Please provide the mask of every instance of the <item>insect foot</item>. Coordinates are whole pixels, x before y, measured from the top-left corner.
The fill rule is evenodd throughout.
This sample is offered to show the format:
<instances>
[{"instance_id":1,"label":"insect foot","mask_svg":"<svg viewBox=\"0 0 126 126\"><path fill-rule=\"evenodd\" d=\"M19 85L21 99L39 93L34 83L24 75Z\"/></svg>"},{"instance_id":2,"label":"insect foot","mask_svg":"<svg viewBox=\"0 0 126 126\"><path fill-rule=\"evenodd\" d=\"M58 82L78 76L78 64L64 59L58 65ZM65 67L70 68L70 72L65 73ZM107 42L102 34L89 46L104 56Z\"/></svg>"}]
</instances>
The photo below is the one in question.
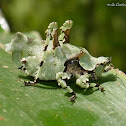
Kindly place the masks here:
<instances>
[{"instance_id":1,"label":"insect foot","mask_svg":"<svg viewBox=\"0 0 126 126\"><path fill-rule=\"evenodd\" d=\"M33 83L33 81L24 81L24 85L27 86L35 86L36 82L37 84L38 79L35 79Z\"/></svg>"},{"instance_id":2,"label":"insect foot","mask_svg":"<svg viewBox=\"0 0 126 126\"><path fill-rule=\"evenodd\" d=\"M24 85L27 86L35 86L36 83L35 82L25 81L24 80Z\"/></svg>"},{"instance_id":3,"label":"insect foot","mask_svg":"<svg viewBox=\"0 0 126 126\"><path fill-rule=\"evenodd\" d=\"M69 93L73 95L68 99L72 102L74 102L77 97L75 92L71 92L73 93Z\"/></svg>"},{"instance_id":4,"label":"insect foot","mask_svg":"<svg viewBox=\"0 0 126 126\"><path fill-rule=\"evenodd\" d=\"M99 84L99 90L104 93L105 90L103 86L102 88Z\"/></svg>"}]
</instances>

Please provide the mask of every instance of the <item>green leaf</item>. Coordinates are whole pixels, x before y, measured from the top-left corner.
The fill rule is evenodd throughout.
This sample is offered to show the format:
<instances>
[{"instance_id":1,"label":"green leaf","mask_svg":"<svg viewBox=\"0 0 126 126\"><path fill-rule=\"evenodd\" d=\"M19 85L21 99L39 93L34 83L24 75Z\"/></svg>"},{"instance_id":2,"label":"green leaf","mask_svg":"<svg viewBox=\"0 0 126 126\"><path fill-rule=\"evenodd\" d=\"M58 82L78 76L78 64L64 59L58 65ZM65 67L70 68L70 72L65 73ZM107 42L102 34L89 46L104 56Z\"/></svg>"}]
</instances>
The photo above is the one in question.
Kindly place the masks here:
<instances>
[{"instance_id":1,"label":"green leaf","mask_svg":"<svg viewBox=\"0 0 126 126\"><path fill-rule=\"evenodd\" d=\"M3 32L4 31L1 26L0 24L0 32Z\"/></svg>"},{"instance_id":2,"label":"green leaf","mask_svg":"<svg viewBox=\"0 0 126 126\"><path fill-rule=\"evenodd\" d=\"M18 126L23 126L21 125L30 126L53 126L57 125L64 126L93 126L91 125L98 126L111 126L115 125L118 126L122 126L126 124L126 75L122 72L117 69L113 69L108 72L104 73L100 79L96 82L100 84L105 89L104 93L100 92L97 88L91 88L86 90L81 88L76 85L74 80L69 81L67 82L74 90L77 94L77 98L75 103L71 103L68 99L69 95L66 90L58 87L56 81L42 81L34 87L30 86L26 87L23 85L23 81L29 80L33 80L33 78L25 76L23 73L16 69L16 68L12 62L11 55L4 51L4 47L3 44L10 42L13 35L0 34L0 126L14 126L18 124ZM30 36L34 36L32 33Z\"/></svg>"}]
</instances>

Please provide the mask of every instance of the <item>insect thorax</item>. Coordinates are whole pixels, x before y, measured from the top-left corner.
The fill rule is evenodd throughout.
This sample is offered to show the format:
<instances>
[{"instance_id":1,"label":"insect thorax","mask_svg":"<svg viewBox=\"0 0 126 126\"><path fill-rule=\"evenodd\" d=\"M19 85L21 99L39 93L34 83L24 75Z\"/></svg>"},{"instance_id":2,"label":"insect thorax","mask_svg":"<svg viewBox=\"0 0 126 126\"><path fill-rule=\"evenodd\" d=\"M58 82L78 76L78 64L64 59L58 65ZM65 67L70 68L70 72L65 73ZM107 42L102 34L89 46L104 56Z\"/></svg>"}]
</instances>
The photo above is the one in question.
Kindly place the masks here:
<instances>
[{"instance_id":1,"label":"insect thorax","mask_svg":"<svg viewBox=\"0 0 126 126\"><path fill-rule=\"evenodd\" d=\"M65 70L63 71L71 74L74 76L79 75L83 75L86 71L79 65L79 61L75 59L71 59L73 60L67 60L64 65L65 65Z\"/></svg>"}]
</instances>

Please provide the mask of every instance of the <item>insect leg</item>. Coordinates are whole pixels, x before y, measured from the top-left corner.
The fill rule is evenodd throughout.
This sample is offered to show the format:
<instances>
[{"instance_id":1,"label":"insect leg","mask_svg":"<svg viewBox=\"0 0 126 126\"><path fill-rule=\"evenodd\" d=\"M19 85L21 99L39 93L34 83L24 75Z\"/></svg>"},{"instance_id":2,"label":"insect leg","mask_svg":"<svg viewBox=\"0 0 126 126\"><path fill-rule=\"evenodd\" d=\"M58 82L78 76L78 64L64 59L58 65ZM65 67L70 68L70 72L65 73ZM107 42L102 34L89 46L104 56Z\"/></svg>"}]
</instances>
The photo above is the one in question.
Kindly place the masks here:
<instances>
[{"instance_id":1,"label":"insect leg","mask_svg":"<svg viewBox=\"0 0 126 126\"><path fill-rule=\"evenodd\" d=\"M89 82L89 77L88 73L84 73L86 74L80 76L76 76L77 80L76 78L76 84L82 88L89 88L89 84L88 80Z\"/></svg>"},{"instance_id":2,"label":"insect leg","mask_svg":"<svg viewBox=\"0 0 126 126\"><path fill-rule=\"evenodd\" d=\"M113 68L114 68L114 65L112 63L110 64L109 65L105 67L104 72L107 72Z\"/></svg>"},{"instance_id":3,"label":"insect leg","mask_svg":"<svg viewBox=\"0 0 126 126\"><path fill-rule=\"evenodd\" d=\"M48 46L50 40L53 40L53 49L55 49L58 45L59 47L58 36L58 30L57 32L58 29L57 22L54 22L50 23L47 30L45 31L46 35L46 42Z\"/></svg>"},{"instance_id":4,"label":"insect leg","mask_svg":"<svg viewBox=\"0 0 126 126\"><path fill-rule=\"evenodd\" d=\"M69 87L71 86L67 86L66 82L64 80L60 79L57 80L58 84L58 85L62 85L60 86L65 89L71 94L73 95L70 97L70 101L74 101L76 99L76 95L74 91L72 91L74 90Z\"/></svg>"},{"instance_id":5,"label":"insect leg","mask_svg":"<svg viewBox=\"0 0 126 126\"><path fill-rule=\"evenodd\" d=\"M103 92L106 91L104 90L104 87L101 87L99 84L96 84L94 87L98 87L101 92ZM90 84L91 85L91 84ZM91 86L90 86L91 87Z\"/></svg>"},{"instance_id":6,"label":"insect leg","mask_svg":"<svg viewBox=\"0 0 126 126\"><path fill-rule=\"evenodd\" d=\"M37 76L35 76L34 81L24 81L24 85L27 86L35 86L37 83L39 79ZM40 68L40 67L39 66L39 68Z\"/></svg>"},{"instance_id":7,"label":"insect leg","mask_svg":"<svg viewBox=\"0 0 126 126\"><path fill-rule=\"evenodd\" d=\"M63 43L70 43L70 33L72 26L73 22L71 20L67 20L60 29L61 29L61 33L59 37L59 42L60 40L63 41Z\"/></svg>"},{"instance_id":8,"label":"insect leg","mask_svg":"<svg viewBox=\"0 0 126 126\"><path fill-rule=\"evenodd\" d=\"M41 69L42 67L41 66L43 65L43 61L41 61L39 66L36 72L35 76L34 81L24 81L24 85L27 86L35 86L35 85L39 79L40 73L41 73Z\"/></svg>"},{"instance_id":9,"label":"insect leg","mask_svg":"<svg viewBox=\"0 0 126 126\"><path fill-rule=\"evenodd\" d=\"M70 101L74 101L76 99L76 95L74 91L73 92L73 88L72 90L69 85L68 87L64 79L70 79L70 77L71 75L66 73L60 72L56 74L56 79L58 83L58 85L65 89L71 94L73 95L70 97Z\"/></svg>"},{"instance_id":10,"label":"insect leg","mask_svg":"<svg viewBox=\"0 0 126 126\"><path fill-rule=\"evenodd\" d=\"M76 84L82 88L96 87L98 87L101 92L104 92L104 88L102 87L98 84L94 83L89 83L89 75L87 74L83 75L79 76L81 77L77 77Z\"/></svg>"},{"instance_id":11,"label":"insect leg","mask_svg":"<svg viewBox=\"0 0 126 126\"><path fill-rule=\"evenodd\" d=\"M27 86L35 86L35 85L37 82L36 78L34 81L24 81L24 85Z\"/></svg>"}]
</instances>

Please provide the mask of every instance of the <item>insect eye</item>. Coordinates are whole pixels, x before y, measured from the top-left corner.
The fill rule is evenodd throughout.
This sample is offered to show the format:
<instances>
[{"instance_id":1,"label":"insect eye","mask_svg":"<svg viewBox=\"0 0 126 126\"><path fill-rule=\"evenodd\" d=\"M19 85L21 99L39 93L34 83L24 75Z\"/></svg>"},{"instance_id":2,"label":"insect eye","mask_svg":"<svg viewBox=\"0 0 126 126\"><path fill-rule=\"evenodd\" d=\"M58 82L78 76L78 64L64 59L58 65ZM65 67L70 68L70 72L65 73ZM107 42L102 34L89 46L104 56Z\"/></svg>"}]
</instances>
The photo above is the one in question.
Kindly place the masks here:
<instances>
[{"instance_id":1,"label":"insect eye","mask_svg":"<svg viewBox=\"0 0 126 126\"><path fill-rule=\"evenodd\" d=\"M71 60L71 64L78 64L78 60Z\"/></svg>"},{"instance_id":2,"label":"insect eye","mask_svg":"<svg viewBox=\"0 0 126 126\"><path fill-rule=\"evenodd\" d=\"M73 60L69 63L74 64L76 62Z\"/></svg>"}]
</instances>

